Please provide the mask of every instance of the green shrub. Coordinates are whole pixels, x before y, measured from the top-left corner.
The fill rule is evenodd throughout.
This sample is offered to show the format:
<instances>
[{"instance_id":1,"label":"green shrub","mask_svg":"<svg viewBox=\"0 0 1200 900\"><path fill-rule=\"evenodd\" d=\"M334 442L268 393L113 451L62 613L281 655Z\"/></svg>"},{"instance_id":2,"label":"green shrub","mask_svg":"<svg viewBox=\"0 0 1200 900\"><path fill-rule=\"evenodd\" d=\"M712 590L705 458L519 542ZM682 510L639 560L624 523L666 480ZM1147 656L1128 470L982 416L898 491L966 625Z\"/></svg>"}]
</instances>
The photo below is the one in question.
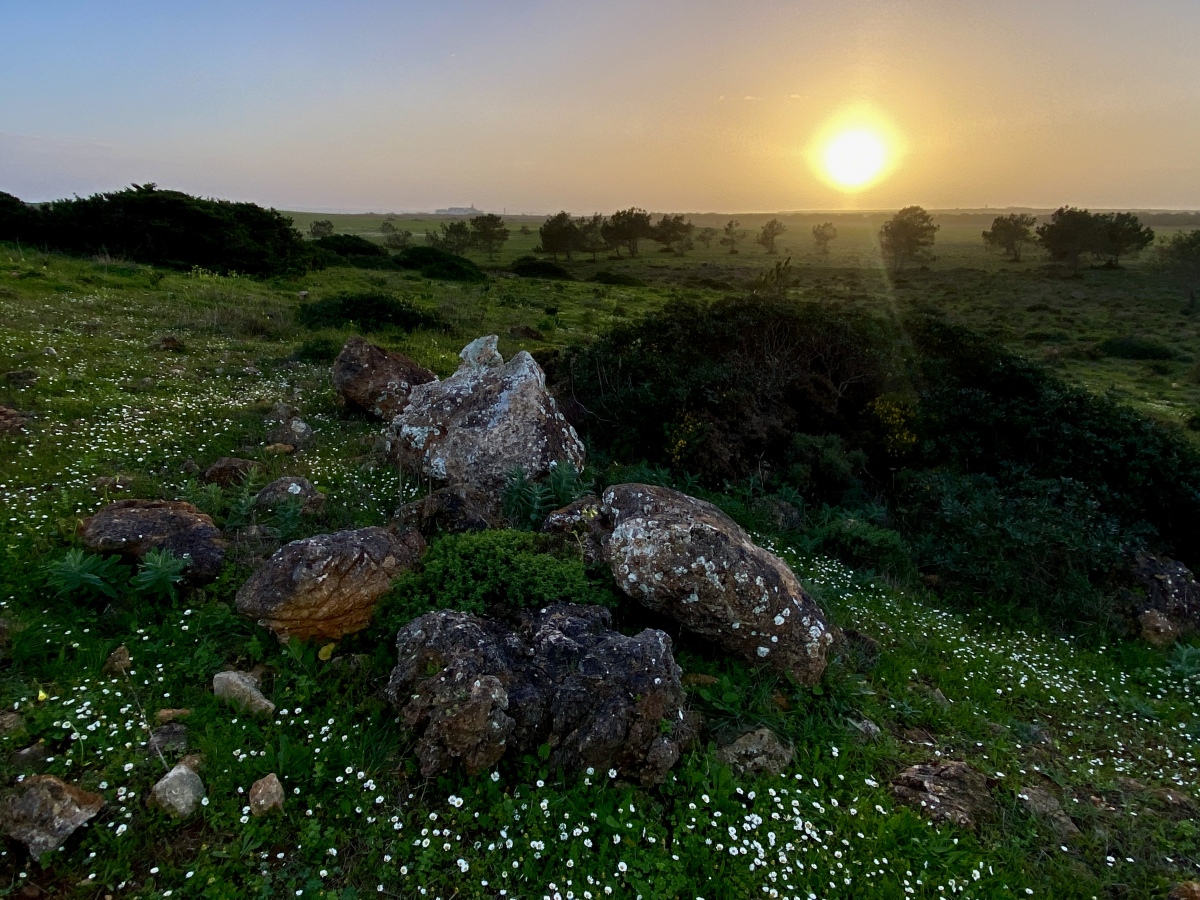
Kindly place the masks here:
<instances>
[{"instance_id":1,"label":"green shrub","mask_svg":"<svg viewBox=\"0 0 1200 900\"><path fill-rule=\"evenodd\" d=\"M589 579L583 561L558 538L527 532L501 530L443 536L431 545L418 571L408 573L396 582L385 603L386 628L399 627L430 610L451 609L477 614L502 613L516 609L537 607L556 602L615 605L616 600L612 590Z\"/></svg>"},{"instance_id":2,"label":"green shrub","mask_svg":"<svg viewBox=\"0 0 1200 900\"><path fill-rule=\"evenodd\" d=\"M1128 335L1108 339L1099 344L1098 348L1104 355L1116 358L1132 360L1173 360L1177 358L1177 352L1168 346L1152 339L1134 335Z\"/></svg>"},{"instance_id":3,"label":"green shrub","mask_svg":"<svg viewBox=\"0 0 1200 900\"><path fill-rule=\"evenodd\" d=\"M561 462L554 467L549 476L540 480L530 480L524 471L518 467L509 472L502 495L502 508L505 516L514 528L538 528L550 512L568 505L591 491L593 485L569 463Z\"/></svg>"},{"instance_id":4,"label":"green shrub","mask_svg":"<svg viewBox=\"0 0 1200 900\"><path fill-rule=\"evenodd\" d=\"M346 234L334 234L313 241L314 245L342 257L378 257L385 258L390 257L388 250L384 247L358 235Z\"/></svg>"},{"instance_id":5,"label":"green shrub","mask_svg":"<svg viewBox=\"0 0 1200 900\"><path fill-rule=\"evenodd\" d=\"M896 513L919 567L936 577L939 590L957 602L992 609L1008 605L1029 609L1051 624L1076 630L1083 626L1107 626L1112 616L1116 574L1134 538L1103 513L1084 485L1070 479L1037 479L1014 474L1006 483L986 475L959 475L946 472L906 473Z\"/></svg>"},{"instance_id":6,"label":"green shrub","mask_svg":"<svg viewBox=\"0 0 1200 900\"><path fill-rule=\"evenodd\" d=\"M406 248L394 256L395 265L401 268L418 270L422 276L430 279L469 282L483 282L487 280L487 275L468 259L435 247L418 245Z\"/></svg>"},{"instance_id":7,"label":"green shrub","mask_svg":"<svg viewBox=\"0 0 1200 900\"><path fill-rule=\"evenodd\" d=\"M444 326L441 318L417 307L409 299L382 292L339 293L323 300L302 304L296 313L299 323L310 328L357 326L367 332L389 327L410 331L420 328L439 329Z\"/></svg>"},{"instance_id":8,"label":"green shrub","mask_svg":"<svg viewBox=\"0 0 1200 900\"><path fill-rule=\"evenodd\" d=\"M1098 505L1099 515L1116 520L1127 533L1140 534L1191 566L1200 565L1200 452L1180 430L1161 425L1110 398L1068 384L1036 363L1014 355L984 336L932 319L910 320L906 329L918 354L916 378L920 406L914 428L920 438L916 456L922 467L988 474L1005 481L1017 470L1034 479L1076 481Z\"/></svg>"},{"instance_id":9,"label":"green shrub","mask_svg":"<svg viewBox=\"0 0 1200 900\"><path fill-rule=\"evenodd\" d=\"M148 551L140 563L138 572L130 581L131 586L139 593L168 600L174 599L178 585L183 579L183 572L187 565L187 561L174 555L170 550L156 548Z\"/></svg>"},{"instance_id":10,"label":"green shrub","mask_svg":"<svg viewBox=\"0 0 1200 900\"><path fill-rule=\"evenodd\" d=\"M597 283L615 286L642 287L646 286L646 282L638 277L626 273L614 272L606 270L602 270L593 275L591 281Z\"/></svg>"},{"instance_id":11,"label":"green shrub","mask_svg":"<svg viewBox=\"0 0 1200 900\"><path fill-rule=\"evenodd\" d=\"M521 277L554 280L574 281L574 276L566 269L557 263L547 260L543 260L530 256L525 256L515 261L510 267L510 271Z\"/></svg>"},{"instance_id":12,"label":"green shrub","mask_svg":"<svg viewBox=\"0 0 1200 900\"><path fill-rule=\"evenodd\" d=\"M293 358L299 361L315 364L331 363L335 360L342 348L342 343L334 338L323 336L317 336L303 342L293 354Z\"/></svg>"},{"instance_id":13,"label":"green shrub","mask_svg":"<svg viewBox=\"0 0 1200 900\"><path fill-rule=\"evenodd\" d=\"M839 508L825 507L814 523L806 529L803 538L805 548L811 553L834 557L854 569L872 571L903 583L913 583L917 574L910 547L897 531L879 525L864 514Z\"/></svg>"},{"instance_id":14,"label":"green shrub","mask_svg":"<svg viewBox=\"0 0 1200 900\"><path fill-rule=\"evenodd\" d=\"M48 563L44 568L47 584L61 597L77 596L93 600L103 597L111 599L118 597L119 590L129 583L129 568L120 564L116 556L105 557L90 553L78 548L71 548L61 559Z\"/></svg>"}]
</instances>

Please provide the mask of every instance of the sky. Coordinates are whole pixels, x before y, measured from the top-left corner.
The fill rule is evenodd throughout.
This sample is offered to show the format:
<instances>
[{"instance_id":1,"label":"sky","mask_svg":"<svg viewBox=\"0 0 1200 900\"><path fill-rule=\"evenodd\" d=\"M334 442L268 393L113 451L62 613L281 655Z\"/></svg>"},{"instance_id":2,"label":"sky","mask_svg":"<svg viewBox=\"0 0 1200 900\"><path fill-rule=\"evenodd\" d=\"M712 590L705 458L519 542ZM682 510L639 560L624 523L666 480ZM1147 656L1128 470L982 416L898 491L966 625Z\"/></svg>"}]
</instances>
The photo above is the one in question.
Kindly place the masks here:
<instances>
[{"instance_id":1,"label":"sky","mask_svg":"<svg viewBox=\"0 0 1200 900\"><path fill-rule=\"evenodd\" d=\"M606 212L633 205L664 212L985 207L1200 208L1200 4L1194 0L861 0L769 2L720 0L493 0L486 2L207 0L203 3L39 0L7 0L3 8L4 51L0 60L0 190L34 202L144 183L293 210L408 211L471 205L494 212ZM876 183L852 194L835 188L812 165L815 144L846 122L866 122L887 139L889 169Z\"/></svg>"}]
</instances>

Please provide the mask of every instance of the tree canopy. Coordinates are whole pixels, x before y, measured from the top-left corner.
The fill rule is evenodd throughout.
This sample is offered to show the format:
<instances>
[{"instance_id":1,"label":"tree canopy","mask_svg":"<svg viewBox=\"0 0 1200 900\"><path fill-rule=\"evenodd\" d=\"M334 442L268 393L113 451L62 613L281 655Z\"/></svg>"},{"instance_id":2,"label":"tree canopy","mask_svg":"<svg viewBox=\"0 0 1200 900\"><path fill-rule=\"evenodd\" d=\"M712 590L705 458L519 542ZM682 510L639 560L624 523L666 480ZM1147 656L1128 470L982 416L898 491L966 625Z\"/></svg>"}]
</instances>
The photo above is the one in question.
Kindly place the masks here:
<instances>
[{"instance_id":1,"label":"tree canopy","mask_svg":"<svg viewBox=\"0 0 1200 900\"><path fill-rule=\"evenodd\" d=\"M1034 242L1035 238L1033 231L1036 219L1033 215L1015 213L1004 216L999 216L994 219L990 230L982 232L982 238L989 246L998 247L1008 254L1011 260L1018 263L1021 259L1023 246Z\"/></svg>"},{"instance_id":2,"label":"tree canopy","mask_svg":"<svg viewBox=\"0 0 1200 900\"><path fill-rule=\"evenodd\" d=\"M921 206L909 206L900 210L880 228L879 235L880 244L885 258L893 269L900 270L909 262L925 261L932 258L930 251L934 243L936 233L940 226L934 223L930 214Z\"/></svg>"},{"instance_id":3,"label":"tree canopy","mask_svg":"<svg viewBox=\"0 0 1200 900\"><path fill-rule=\"evenodd\" d=\"M652 237L654 233L650 213L643 209L635 207L614 212L603 227L603 233L609 244L615 247L627 247L632 257L637 257L639 242Z\"/></svg>"},{"instance_id":4,"label":"tree canopy","mask_svg":"<svg viewBox=\"0 0 1200 900\"><path fill-rule=\"evenodd\" d=\"M772 218L763 225L759 233L755 239L758 244L764 248L769 255L777 254L776 241L787 230L785 226L776 219Z\"/></svg>"}]
</instances>

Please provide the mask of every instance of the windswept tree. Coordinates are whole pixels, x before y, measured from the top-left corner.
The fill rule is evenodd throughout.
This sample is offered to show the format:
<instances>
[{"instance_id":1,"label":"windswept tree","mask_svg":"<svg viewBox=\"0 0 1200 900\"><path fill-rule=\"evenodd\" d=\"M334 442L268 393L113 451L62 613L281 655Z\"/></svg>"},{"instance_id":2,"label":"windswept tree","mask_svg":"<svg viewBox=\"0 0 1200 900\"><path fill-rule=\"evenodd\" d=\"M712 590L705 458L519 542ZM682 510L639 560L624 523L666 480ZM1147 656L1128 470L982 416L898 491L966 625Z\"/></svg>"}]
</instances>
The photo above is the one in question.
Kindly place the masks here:
<instances>
[{"instance_id":1,"label":"windswept tree","mask_svg":"<svg viewBox=\"0 0 1200 900\"><path fill-rule=\"evenodd\" d=\"M1092 250L1099 257L1104 258L1111 267L1118 268L1122 256L1135 255L1150 246L1154 240L1154 232L1150 227L1142 225L1136 215L1126 212L1098 214L1096 225L1096 243Z\"/></svg>"},{"instance_id":2,"label":"windswept tree","mask_svg":"<svg viewBox=\"0 0 1200 900\"><path fill-rule=\"evenodd\" d=\"M728 252L734 255L738 254L737 244L745 237L745 232L739 229L740 223L738 220L730 220L723 228L722 235L719 241L719 245L729 247Z\"/></svg>"},{"instance_id":3,"label":"windswept tree","mask_svg":"<svg viewBox=\"0 0 1200 900\"><path fill-rule=\"evenodd\" d=\"M578 249L582 252L591 254L593 263L597 260L597 255L608 248L608 244L604 237L603 232L604 218L602 214L597 213L589 217L580 217L576 223L578 231Z\"/></svg>"},{"instance_id":4,"label":"windswept tree","mask_svg":"<svg viewBox=\"0 0 1200 900\"><path fill-rule=\"evenodd\" d=\"M899 272L907 263L925 261L932 259L930 251L934 244L936 232L941 227L934 223L930 214L920 206L909 206L900 210L879 229L879 240L883 254L890 267Z\"/></svg>"},{"instance_id":5,"label":"windswept tree","mask_svg":"<svg viewBox=\"0 0 1200 900\"><path fill-rule=\"evenodd\" d=\"M823 255L828 255L831 242L837 237L837 230L832 222L828 222L818 225L814 225L811 232L817 251Z\"/></svg>"},{"instance_id":6,"label":"windswept tree","mask_svg":"<svg viewBox=\"0 0 1200 900\"><path fill-rule=\"evenodd\" d=\"M384 243L387 248L394 250L401 250L406 248L411 245L413 234L412 230L402 229L397 229L393 227L390 231L385 232L384 237Z\"/></svg>"},{"instance_id":7,"label":"windswept tree","mask_svg":"<svg viewBox=\"0 0 1200 900\"><path fill-rule=\"evenodd\" d=\"M638 256L639 241L653 237L653 230L650 213L639 207L616 211L603 225L603 234L609 245L616 248L625 247L629 250L631 258Z\"/></svg>"},{"instance_id":8,"label":"windswept tree","mask_svg":"<svg viewBox=\"0 0 1200 900\"><path fill-rule=\"evenodd\" d=\"M691 236L695 226L690 222L685 222L682 214L663 215L660 220L653 228L651 236L654 241L663 245L664 249L680 255L693 247Z\"/></svg>"},{"instance_id":9,"label":"windswept tree","mask_svg":"<svg viewBox=\"0 0 1200 900\"><path fill-rule=\"evenodd\" d=\"M334 234L334 226L331 220L317 220L311 223L309 227L309 234L313 239L317 239L330 236Z\"/></svg>"},{"instance_id":10,"label":"windswept tree","mask_svg":"<svg viewBox=\"0 0 1200 900\"><path fill-rule=\"evenodd\" d=\"M697 231L694 238L695 242L703 246L706 250L710 249L712 241L717 237L718 233L717 229L710 227L703 227Z\"/></svg>"},{"instance_id":11,"label":"windswept tree","mask_svg":"<svg viewBox=\"0 0 1200 900\"><path fill-rule=\"evenodd\" d=\"M1184 308L1185 313L1194 314L1197 309L1196 289L1200 282L1200 229L1187 232L1178 232L1165 239L1157 248L1156 261L1160 267L1180 280L1188 295L1188 300Z\"/></svg>"},{"instance_id":12,"label":"windswept tree","mask_svg":"<svg viewBox=\"0 0 1200 900\"><path fill-rule=\"evenodd\" d=\"M573 252L580 249L580 234L578 224L567 211L561 211L547 219L539 229L540 244L534 251L551 255L556 261L560 253L564 254L567 260L571 260Z\"/></svg>"},{"instance_id":13,"label":"windswept tree","mask_svg":"<svg viewBox=\"0 0 1200 900\"><path fill-rule=\"evenodd\" d=\"M495 254L509 238L509 232L501 216L496 214L486 214L474 217L470 221L471 246L486 251L489 260L493 259Z\"/></svg>"},{"instance_id":14,"label":"windswept tree","mask_svg":"<svg viewBox=\"0 0 1200 900\"><path fill-rule=\"evenodd\" d=\"M458 220L448 223L442 223L439 232L426 231L426 243L451 253L462 255L472 244L472 234L468 222L464 220Z\"/></svg>"},{"instance_id":15,"label":"windswept tree","mask_svg":"<svg viewBox=\"0 0 1200 900\"><path fill-rule=\"evenodd\" d=\"M1092 252L1097 245L1097 217L1087 210L1064 206L1055 211L1049 221L1037 227L1036 231L1038 243L1044 248L1052 260L1063 264L1074 270L1078 269L1083 254Z\"/></svg>"},{"instance_id":16,"label":"windswept tree","mask_svg":"<svg viewBox=\"0 0 1200 900\"><path fill-rule=\"evenodd\" d=\"M786 226L781 223L776 219L772 218L763 225L759 233L755 239L756 242L765 249L767 254L772 255L777 254L776 244L776 240L787 231Z\"/></svg>"},{"instance_id":17,"label":"windswept tree","mask_svg":"<svg viewBox=\"0 0 1200 900\"><path fill-rule=\"evenodd\" d=\"M1037 219L1032 215L1014 213L1004 216L998 216L993 221L991 229L982 232L982 238L989 246L1002 249L1013 262L1021 262L1023 248L1036 240L1033 229Z\"/></svg>"}]
</instances>

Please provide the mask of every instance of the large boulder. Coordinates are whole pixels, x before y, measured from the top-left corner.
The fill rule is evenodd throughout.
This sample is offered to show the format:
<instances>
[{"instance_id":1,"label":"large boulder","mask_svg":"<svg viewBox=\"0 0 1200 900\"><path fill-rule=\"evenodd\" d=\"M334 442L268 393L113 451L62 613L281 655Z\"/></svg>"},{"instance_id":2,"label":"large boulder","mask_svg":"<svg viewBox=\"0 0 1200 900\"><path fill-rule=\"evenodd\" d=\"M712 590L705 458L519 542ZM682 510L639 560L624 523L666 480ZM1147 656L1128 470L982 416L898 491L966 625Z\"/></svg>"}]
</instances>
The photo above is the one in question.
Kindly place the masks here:
<instances>
[{"instance_id":1,"label":"large boulder","mask_svg":"<svg viewBox=\"0 0 1200 900\"><path fill-rule=\"evenodd\" d=\"M423 775L433 777L461 761L471 773L494 765L508 750L519 755L549 744L551 768L614 770L645 785L661 783L695 733L692 717L684 710L684 695L668 635L651 629L631 637L613 631L610 612L602 607L552 605L509 622L448 610L428 613L401 629L397 637L398 660L386 692L405 723L418 734L417 753Z\"/></svg>"},{"instance_id":2,"label":"large boulder","mask_svg":"<svg viewBox=\"0 0 1200 900\"><path fill-rule=\"evenodd\" d=\"M166 501L132 499L111 502L80 524L80 535L86 548L94 553L115 553L137 563L152 549L166 549L189 562L184 573L187 584L195 586L209 583L218 577L224 562L225 544L211 518L192 504L182 501Z\"/></svg>"},{"instance_id":3,"label":"large boulder","mask_svg":"<svg viewBox=\"0 0 1200 900\"><path fill-rule=\"evenodd\" d=\"M392 579L417 563L426 544L416 531L407 531L398 536L383 528L373 527L299 539L282 547L254 573L236 594L237 612L260 622L285 643L291 636L303 640L336 640L367 627L378 599L390 589Z\"/></svg>"},{"instance_id":4,"label":"large boulder","mask_svg":"<svg viewBox=\"0 0 1200 900\"><path fill-rule=\"evenodd\" d=\"M664 615L750 661L788 673L807 685L819 681L837 632L782 559L756 545L739 525L711 504L668 488L639 484L611 486L600 499L586 498L548 517L546 530L575 533L588 560L607 563L619 588L648 609Z\"/></svg>"},{"instance_id":5,"label":"large boulder","mask_svg":"<svg viewBox=\"0 0 1200 900\"><path fill-rule=\"evenodd\" d=\"M585 450L577 434L558 410L545 385L544 373L529 354L521 350L506 364L496 349L495 335L473 341L460 355L463 361L458 370L444 381L421 384L413 389L408 406L393 421L388 433L387 451L404 468L438 484L464 484L479 490L496 507L509 474L518 468L534 480L549 474L560 462L582 470Z\"/></svg>"},{"instance_id":6,"label":"large boulder","mask_svg":"<svg viewBox=\"0 0 1200 900\"><path fill-rule=\"evenodd\" d=\"M335 390L349 405L389 422L408 405L410 394L415 386L436 381L436 375L406 356L385 349L356 336L347 342L333 364L332 379Z\"/></svg>"},{"instance_id":7,"label":"large boulder","mask_svg":"<svg viewBox=\"0 0 1200 900\"><path fill-rule=\"evenodd\" d=\"M21 782L14 791L0 800L0 832L25 844L35 859L48 852L58 849L76 830L98 814L104 805L104 800L100 795L86 791L48 775L34 775Z\"/></svg>"}]
</instances>

